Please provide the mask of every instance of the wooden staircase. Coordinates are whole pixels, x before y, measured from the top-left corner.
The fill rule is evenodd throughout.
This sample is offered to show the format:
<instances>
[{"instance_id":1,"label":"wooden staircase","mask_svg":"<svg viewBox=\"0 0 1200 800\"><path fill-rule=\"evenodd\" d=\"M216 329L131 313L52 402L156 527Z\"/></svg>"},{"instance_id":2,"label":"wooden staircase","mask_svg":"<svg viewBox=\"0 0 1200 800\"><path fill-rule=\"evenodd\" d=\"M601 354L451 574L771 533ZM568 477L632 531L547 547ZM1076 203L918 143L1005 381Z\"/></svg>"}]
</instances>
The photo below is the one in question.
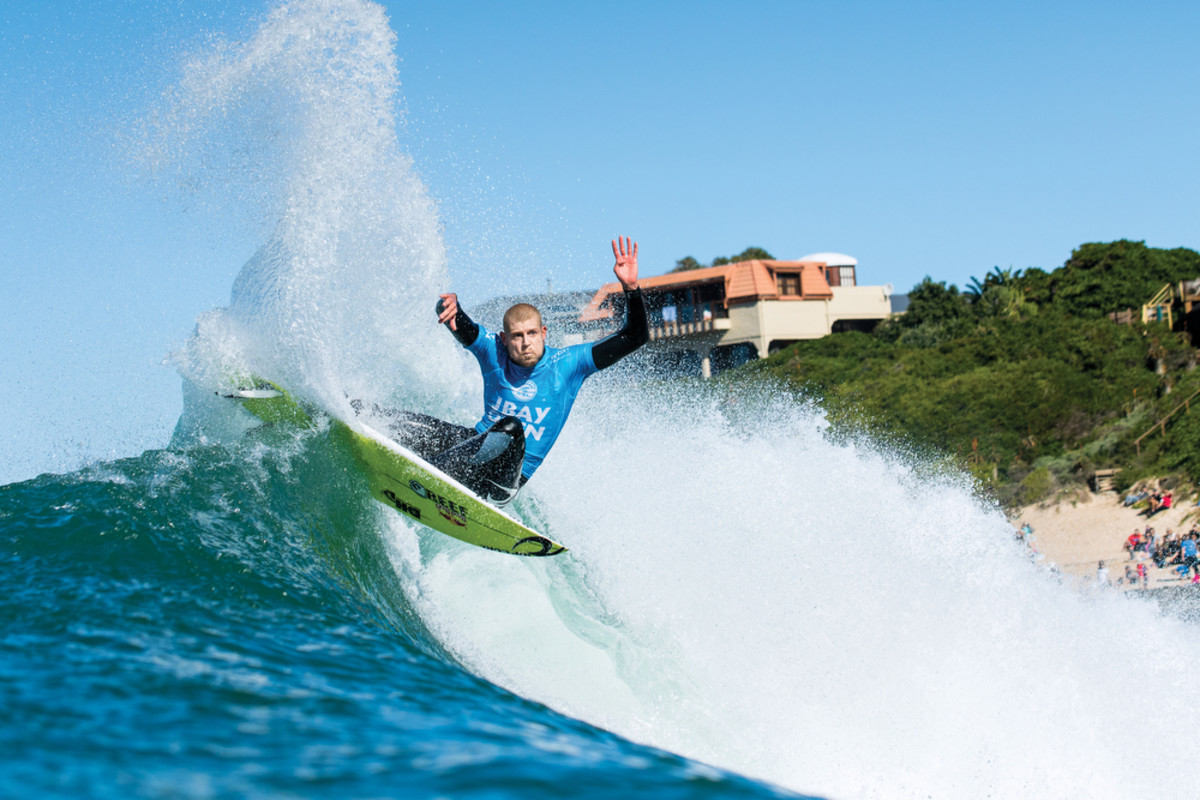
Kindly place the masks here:
<instances>
[{"instance_id":1,"label":"wooden staircase","mask_svg":"<svg viewBox=\"0 0 1200 800\"><path fill-rule=\"evenodd\" d=\"M1095 470L1092 481L1094 491L1098 493L1112 491L1114 488L1114 480L1117 469L1104 469L1102 470Z\"/></svg>"},{"instance_id":2,"label":"wooden staircase","mask_svg":"<svg viewBox=\"0 0 1200 800\"><path fill-rule=\"evenodd\" d=\"M1147 303L1142 306L1142 320L1143 324L1151 322L1166 322L1169 328L1173 329L1173 308L1175 300L1175 290L1171 284L1167 284Z\"/></svg>"}]
</instances>

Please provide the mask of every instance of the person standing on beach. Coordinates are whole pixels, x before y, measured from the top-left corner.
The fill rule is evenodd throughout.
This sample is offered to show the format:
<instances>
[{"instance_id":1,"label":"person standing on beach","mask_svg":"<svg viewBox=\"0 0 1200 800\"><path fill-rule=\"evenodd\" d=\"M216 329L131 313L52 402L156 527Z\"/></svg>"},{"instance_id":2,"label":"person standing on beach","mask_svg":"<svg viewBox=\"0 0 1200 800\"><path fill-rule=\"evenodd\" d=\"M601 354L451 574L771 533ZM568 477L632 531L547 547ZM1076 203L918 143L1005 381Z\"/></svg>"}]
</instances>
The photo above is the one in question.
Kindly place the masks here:
<instances>
[{"instance_id":1,"label":"person standing on beach","mask_svg":"<svg viewBox=\"0 0 1200 800\"><path fill-rule=\"evenodd\" d=\"M1109 571L1104 561L1098 561L1097 576L1096 576L1098 585L1105 586L1109 585L1110 581L1109 575Z\"/></svg>"},{"instance_id":2,"label":"person standing on beach","mask_svg":"<svg viewBox=\"0 0 1200 800\"><path fill-rule=\"evenodd\" d=\"M1172 530L1168 528L1164 537L1157 542L1151 554L1151 557L1157 568L1164 568L1166 563L1169 544L1173 535Z\"/></svg>"},{"instance_id":3,"label":"person standing on beach","mask_svg":"<svg viewBox=\"0 0 1200 800\"><path fill-rule=\"evenodd\" d=\"M1189 533L1180 543L1183 569L1183 576L1186 580L1189 571L1195 571L1198 577L1200 574L1200 568L1197 568L1197 547L1196 540L1193 535Z\"/></svg>"},{"instance_id":4,"label":"person standing on beach","mask_svg":"<svg viewBox=\"0 0 1200 800\"><path fill-rule=\"evenodd\" d=\"M1129 560L1133 560L1140 544L1142 535L1140 530L1135 529L1133 533L1127 538L1125 548L1129 553Z\"/></svg>"}]
</instances>

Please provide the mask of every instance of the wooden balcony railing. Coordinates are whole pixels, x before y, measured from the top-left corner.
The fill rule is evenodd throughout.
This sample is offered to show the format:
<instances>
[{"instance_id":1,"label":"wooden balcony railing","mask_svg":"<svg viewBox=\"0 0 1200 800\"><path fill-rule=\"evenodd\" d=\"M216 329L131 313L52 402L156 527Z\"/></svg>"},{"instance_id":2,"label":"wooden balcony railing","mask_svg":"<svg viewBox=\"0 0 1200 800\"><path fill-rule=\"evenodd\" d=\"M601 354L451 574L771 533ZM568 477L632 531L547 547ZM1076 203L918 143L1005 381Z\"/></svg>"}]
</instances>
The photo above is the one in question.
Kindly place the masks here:
<instances>
[{"instance_id":1,"label":"wooden balcony railing","mask_svg":"<svg viewBox=\"0 0 1200 800\"><path fill-rule=\"evenodd\" d=\"M656 325L652 324L649 331L651 341L677 337L695 335L715 331L729 330L731 321L727 318L703 319L685 323L671 322L660 323Z\"/></svg>"}]
</instances>

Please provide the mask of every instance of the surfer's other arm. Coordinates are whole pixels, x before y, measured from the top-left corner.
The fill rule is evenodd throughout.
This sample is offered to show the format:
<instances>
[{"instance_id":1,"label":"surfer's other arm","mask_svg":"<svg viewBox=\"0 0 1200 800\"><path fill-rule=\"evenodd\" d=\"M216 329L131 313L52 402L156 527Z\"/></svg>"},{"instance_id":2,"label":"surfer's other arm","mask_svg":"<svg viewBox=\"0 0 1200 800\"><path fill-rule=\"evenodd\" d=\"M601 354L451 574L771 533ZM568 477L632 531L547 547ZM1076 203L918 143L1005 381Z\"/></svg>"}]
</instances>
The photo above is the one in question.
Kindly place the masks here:
<instances>
[{"instance_id":1,"label":"surfer's other arm","mask_svg":"<svg viewBox=\"0 0 1200 800\"><path fill-rule=\"evenodd\" d=\"M613 270L624 291L626 318L622 329L593 345L592 357L597 369L604 369L648 342L649 338L648 322L644 301L638 285L637 243L626 237L623 241L619 238L612 242L615 263Z\"/></svg>"},{"instance_id":2,"label":"surfer's other arm","mask_svg":"<svg viewBox=\"0 0 1200 800\"><path fill-rule=\"evenodd\" d=\"M459 306L456 294L452 293L441 294L436 307L439 322L448 326L455 337L463 346L468 347L474 343L479 333L479 328Z\"/></svg>"}]
</instances>

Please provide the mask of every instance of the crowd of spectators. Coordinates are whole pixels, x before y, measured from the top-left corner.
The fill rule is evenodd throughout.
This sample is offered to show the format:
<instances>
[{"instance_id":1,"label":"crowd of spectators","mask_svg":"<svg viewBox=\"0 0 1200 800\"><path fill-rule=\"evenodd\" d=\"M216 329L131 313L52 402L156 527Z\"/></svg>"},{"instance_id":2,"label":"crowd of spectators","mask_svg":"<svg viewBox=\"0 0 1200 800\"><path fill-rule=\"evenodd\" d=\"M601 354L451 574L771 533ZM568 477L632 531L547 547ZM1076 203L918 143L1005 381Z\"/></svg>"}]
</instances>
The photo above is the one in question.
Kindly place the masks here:
<instances>
[{"instance_id":1,"label":"crowd of spectators","mask_svg":"<svg viewBox=\"0 0 1200 800\"><path fill-rule=\"evenodd\" d=\"M1137 580L1145 586L1148 582L1145 566L1146 562L1152 563L1159 569L1171 567L1181 580L1189 580L1200 585L1200 532L1194 527L1185 534L1180 534L1168 528L1163 536L1159 536L1153 527L1147 526L1144 530L1136 529L1125 539L1124 548L1131 563L1126 568L1127 577L1133 570Z\"/></svg>"},{"instance_id":2,"label":"crowd of spectators","mask_svg":"<svg viewBox=\"0 0 1200 800\"><path fill-rule=\"evenodd\" d=\"M1170 570L1172 578L1157 577L1156 582L1173 579L1200 586L1200 523L1195 523L1184 533L1168 528L1160 535L1153 526L1136 529L1123 540L1123 548L1128 557L1122 572L1113 575L1106 560L1098 561L1094 580L1099 584L1149 588L1151 569ZM1172 493L1142 492L1126 498L1126 506L1146 500L1146 508L1140 513L1150 517L1173 506ZM1023 520L1019 527L1014 527L1014 538L1026 546L1030 557L1035 561L1043 559L1032 526Z\"/></svg>"}]
</instances>

